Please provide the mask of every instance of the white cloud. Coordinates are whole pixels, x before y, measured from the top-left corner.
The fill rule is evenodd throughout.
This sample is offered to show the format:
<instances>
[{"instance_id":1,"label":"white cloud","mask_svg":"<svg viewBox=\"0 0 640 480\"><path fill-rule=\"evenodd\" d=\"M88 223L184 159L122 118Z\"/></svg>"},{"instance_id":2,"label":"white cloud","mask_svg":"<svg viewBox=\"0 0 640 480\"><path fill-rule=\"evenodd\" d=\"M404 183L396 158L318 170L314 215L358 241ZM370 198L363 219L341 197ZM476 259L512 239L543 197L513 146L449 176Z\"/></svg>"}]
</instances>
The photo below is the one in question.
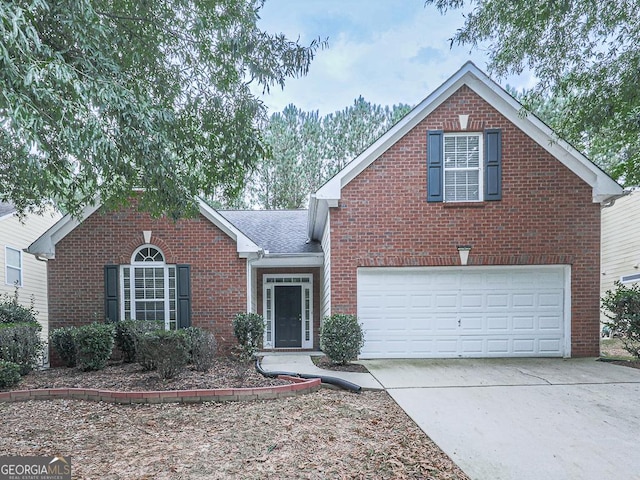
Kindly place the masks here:
<instances>
[{"instance_id":1,"label":"white cloud","mask_svg":"<svg viewBox=\"0 0 640 480\"><path fill-rule=\"evenodd\" d=\"M284 91L274 90L262 99L272 112L282 110L289 102L305 110L319 110L322 115L348 107L360 94L370 102L386 105L401 103L417 104L470 59L482 69L486 69L487 56L481 51L470 52L468 47L450 47L449 38L464 22L460 11L451 11L444 17L432 6L425 7L422 0L397 2L363 1L338 2L331 0L320 2L296 2L292 4L281 0L275 0L264 9L262 27L272 31L282 31L292 38L300 37L302 41L309 41L313 38L329 36L329 48L318 53L306 77L288 80ZM525 76L502 81L518 88L529 86L531 80Z\"/></svg>"}]
</instances>

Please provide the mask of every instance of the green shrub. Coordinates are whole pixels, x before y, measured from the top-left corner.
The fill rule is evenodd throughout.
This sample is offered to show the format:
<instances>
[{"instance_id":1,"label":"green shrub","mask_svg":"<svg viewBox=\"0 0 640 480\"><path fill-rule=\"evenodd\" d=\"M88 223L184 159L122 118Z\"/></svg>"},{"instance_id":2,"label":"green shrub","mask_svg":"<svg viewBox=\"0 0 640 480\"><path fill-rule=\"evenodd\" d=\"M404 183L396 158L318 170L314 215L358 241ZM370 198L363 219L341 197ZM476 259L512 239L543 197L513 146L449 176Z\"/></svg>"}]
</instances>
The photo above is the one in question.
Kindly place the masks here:
<instances>
[{"instance_id":1,"label":"green shrub","mask_svg":"<svg viewBox=\"0 0 640 480\"><path fill-rule=\"evenodd\" d=\"M181 331L187 337L189 344L189 361L197 371L206 372L212 367L217 348L217 343L215 337L211 332L195 327L190 327Z\"/></svg>"},{"instance_id":2,"label":"green shrub","mask_svg":"<svg viewBox=\"0 0 640 480\"><path fill-rule=\"evenodd\" d=\"M233 324L234 334L240 346L243 357L251 358L262 344L264 329L264 321L262 316L254 313L239 313L234 317Z\"/></svg>"},{"instance_id":3,"label":"green shrub","mask_svg":"<svg viewBox=\"0 0 640 480\"><path fill-rule=\"evenodd\" d=\"M146 333L164 328L163 322L132 320L126 320L115 323L115 341L117 346L123 354L123 358L126 363L130 363L136 361L136 355L138 342L140 336Z\"/></svg>"},{"instance_id":4,"label":"green shrub","mask_svg":"<svg viewBox=\"0 0 640 480\"><path fill-rule=\"evenodd\" d=\"M160 378L165 379L173 378L176 375L186 366L189 360L189 338L183 331L172 331L158 330L144 334L139 337L138 350L137 356L139 364L146 370L151 370L156 369Z\"/></svg>"},{"instance_id":5,"label":"green shrub","mask_svg":"<svg viewBox=\"0 0 640 480\"><path fill-rule=\"evenodd\" d=\"M364 336L362 328L355 315L336 314L329 317L324 317L320 335L320 346L322 351L329 357L332 362L339 364L345 364L352 360L356 360L364 344Z\"/></svg>"},{"instance_id":6,"label":"green shrub","mask_svg":"<svg viewBox=\"0 0 640 480\"><path fill-rule=\"evenodd\" d=\"M75 327L63 327L61 328L55 329L50 332L49 337L50 344L67 367L76 367L76 348L74 338L74 333Z\"/></svg>"},{"instance_id":7,"label":"green shrub","mask_svg":"<svg viewBox=\"0 0 640 480\"><path fill-rule=\"evenodd\" d=\"M43 349L43 344L40 339L41 325L32 321L24 323L4 323L0 324L0 360L11 362L20 365L20 373L24 375L30 372L33 368L39 364Z\"/></svg>"},{"instance_id":8,"label":"green shrub","mask_svg":"<svg viewBox=\"0 0 640 480\"><path fill-rule=\"evenodd\" d=\"M114 342L114 329L113 324L99 323L93 323L73 329L73 338L75 345L77 366L84 371L100 370L104 368L112 353Z\"/></svg>"},{"instance_id":9,"label":"green shrub","mask_svg":"<svg viewBox=\"0 0 640 480\"><path fill-rule=\"evenodd\" d=\"M640 358L640 282L627 286L616 280L614 290L608 290L602 300L602 308L605 315L609 320L605 324L610 330L619 336L623 344L623 348L634 356Z\"/></svg>"},{"instance_id":10,"label":"green shrub","mask_svg":"<svg viewBox=\"0 0 640 480\"><path fill-rule=\"evenodd\" d=\"M9 388L19 383L21 378L20 372L21 370L21 366L13 362L6 361L4 360L0 360L0 388Z\"/></svg>"},{"instance_id":11,"label":"green shrub","mask_svg":"<svg viewBox=\"0 0 640 480\"><path fill-rule=\"evenodd\" d=\"M19 295L17 286L14 293L12 296L6 293L0 296L0 324L15 323L37 323L37 313L34 307L34 299L32 296L30 307L26 307L20 304L19 303Z\"/></svg>"}]
</instances>

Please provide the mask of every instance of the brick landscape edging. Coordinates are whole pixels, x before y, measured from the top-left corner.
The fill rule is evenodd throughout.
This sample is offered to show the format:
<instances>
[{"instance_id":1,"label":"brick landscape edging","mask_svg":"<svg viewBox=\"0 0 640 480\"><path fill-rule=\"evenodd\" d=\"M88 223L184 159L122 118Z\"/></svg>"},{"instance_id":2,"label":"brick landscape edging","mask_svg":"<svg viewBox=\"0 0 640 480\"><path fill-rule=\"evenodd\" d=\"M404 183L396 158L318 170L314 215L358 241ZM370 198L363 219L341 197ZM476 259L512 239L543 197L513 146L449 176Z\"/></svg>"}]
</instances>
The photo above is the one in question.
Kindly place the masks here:
<instances>
[{"instance_id":1,"label":"brick landscape edging","mask_svg":"<svg viewBox=\"0 0 640 480\"><path fill-rule=\"evenodd\" d=\"M12 402L32 400L73 399L100 401L122 404L138 403L143 404L176 403L191 403L258 400L274 399L309 393L320 388L321 380L317 378L309 379L287 376L280 376L276 378L292 382L291 384L266 387L182 390L162 391L136 391L126 392L85 388L59 388L35 389L0 392L0 402Z\"/></svg>"}]
</instances>

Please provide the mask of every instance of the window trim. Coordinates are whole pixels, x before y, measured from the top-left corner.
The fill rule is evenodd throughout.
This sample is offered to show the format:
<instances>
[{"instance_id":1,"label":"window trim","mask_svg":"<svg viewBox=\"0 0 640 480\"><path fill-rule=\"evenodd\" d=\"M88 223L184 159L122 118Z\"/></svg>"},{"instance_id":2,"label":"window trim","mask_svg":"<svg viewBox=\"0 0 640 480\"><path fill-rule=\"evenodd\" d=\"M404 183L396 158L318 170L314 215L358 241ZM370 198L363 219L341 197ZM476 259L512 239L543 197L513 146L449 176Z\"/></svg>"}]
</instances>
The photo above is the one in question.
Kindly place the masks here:
<instances>
[{"instance_id":1,"label":"window trim","mask_svg":"<svg viewBox=\"0 0 640 480\"><path fill-rule=\"evenodd\" d=\"M484 179L485 171L484 132L443 132L442 141L442 202L447 203L480 203L484 201ZM467 199L457 200L447 199L446 188L446 175L447 171L475 171L475 168L446 168L446 156L445 147L447 138L456 137L473 137L478 137L478 200Z\"/></svg>"},{"instance_id":2,"label":"window trim","mask_svg":"<svg viewBox=\"0 0 640 480\"><path fill-rule=\"evenodd\" d=\"M305 349L313 348L313 320L314 316L313 303L313 274L307 273L299 274L264 274L263 279L263 316L265 325L265 329L263 335L263 342L264 348L271 349L275 349L275 337L276 333L275 318L275 293L274 288L278 286L301 286L301 346L296 348Z\"/></svg>"},{"instance_id":3,"label":"window trim","mask_svg":"<svg viewBox=\"0 0 640 480\"><path fill-rule=\"evenodd\" d=\"M18 287L24 287L24 265L23 252L21 249L17 248L7 245L5 245L5 284L15 287L17 283L10 283L9 281L8 274L10 269L17 271L19 276ZM8 251L11 250L18 253L19 257L19 261L20 265L18 267L9 264L8 257Z\"/></svg>"},{"instance_id":4,"label":"window trim","mask_svg":"<svg viewBox=\"0 0 640 480\"><path fill-rule=\"evenodd\" d=\"M171 309L170 304L173 299L174 303L174 322L176 331L179 327L177 301L177 265L169 264L166 263L164 252L160 248L155 245L149 244L144 244L136 249L131 256L130 264L120 265L120 274L119 285L121 301L120 304L120 315L123 320L131 319L136 321L135 274L135 268L163 268L163 282L164 298L162 299L164 308L164 324L165 330L171 330ZM163 261L136 261L135 259L139 252L146 248L153 248L157 250L162 257ZM174 299L171 298L170 273L173 269L174 287ZM125 271L128 271L129 283L129 287L125 289ZM126 306L127 297L126 293L129 289L129 304L128 317Z\"/></svg>"}]
</instances>

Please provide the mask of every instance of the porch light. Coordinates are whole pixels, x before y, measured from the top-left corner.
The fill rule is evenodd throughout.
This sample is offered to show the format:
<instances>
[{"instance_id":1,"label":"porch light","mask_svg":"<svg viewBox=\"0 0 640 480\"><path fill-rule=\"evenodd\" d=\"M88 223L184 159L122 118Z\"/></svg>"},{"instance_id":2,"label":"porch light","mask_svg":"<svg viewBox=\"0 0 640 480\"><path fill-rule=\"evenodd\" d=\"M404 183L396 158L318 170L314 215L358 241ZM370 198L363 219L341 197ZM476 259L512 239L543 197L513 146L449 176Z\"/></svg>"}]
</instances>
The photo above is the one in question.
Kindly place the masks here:
<instances>
[{"instance_id":1,"label":"porch light","mask_svg":"<svg viewBox=\"0 0 640 480\"><path fill-rule=\"evenodd\" d=\"M456 247L458 251L459 252L461 265L466 266L468 262L468 260L469 254L472 248L471 246L465 245L460 245Z\"/></svg>"}]
</instances>

